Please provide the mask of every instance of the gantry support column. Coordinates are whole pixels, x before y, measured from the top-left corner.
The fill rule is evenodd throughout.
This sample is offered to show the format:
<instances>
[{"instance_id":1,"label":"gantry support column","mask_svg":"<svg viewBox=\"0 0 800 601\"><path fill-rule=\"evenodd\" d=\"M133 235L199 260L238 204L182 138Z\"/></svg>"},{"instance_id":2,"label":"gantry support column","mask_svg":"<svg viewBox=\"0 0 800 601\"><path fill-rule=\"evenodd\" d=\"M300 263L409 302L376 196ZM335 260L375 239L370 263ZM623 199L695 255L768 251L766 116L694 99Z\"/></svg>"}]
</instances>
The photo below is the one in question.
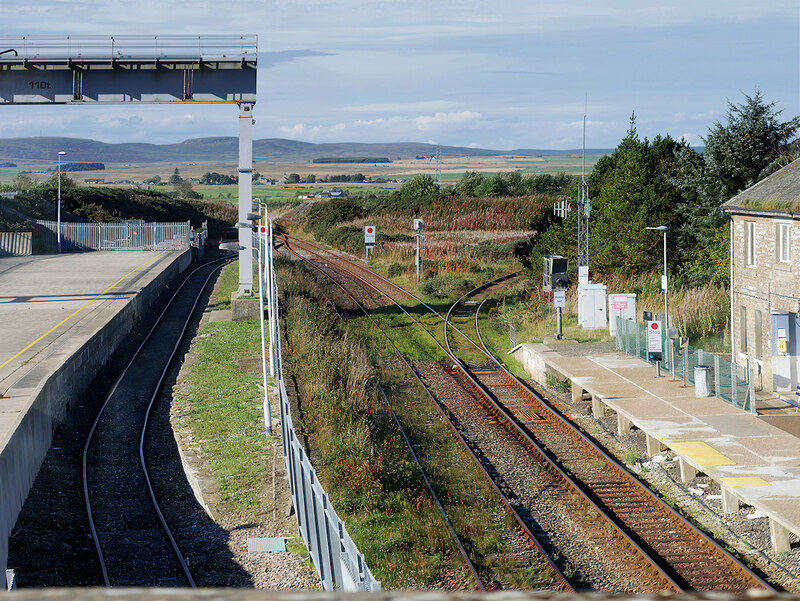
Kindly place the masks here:
<instances>
[{"instance_id":1,"label":"gantry support column","mask_svg":"<svg viewBox=\"0 0 800 601\"><path fill-rule=\"evenodd\" d=\"M238 222L247 222L248 213L252 212L252 136L253 120L252 115L253 103L239 103L239 172L238 192L239 196L238 211ZM249 296L253 294L253 269L252 264L253 256L251 248L253 243L252 230L243 228L239 230L239 244L246 248L239 251L239 279L238 296Z\"/></svg>"}]
</instances>

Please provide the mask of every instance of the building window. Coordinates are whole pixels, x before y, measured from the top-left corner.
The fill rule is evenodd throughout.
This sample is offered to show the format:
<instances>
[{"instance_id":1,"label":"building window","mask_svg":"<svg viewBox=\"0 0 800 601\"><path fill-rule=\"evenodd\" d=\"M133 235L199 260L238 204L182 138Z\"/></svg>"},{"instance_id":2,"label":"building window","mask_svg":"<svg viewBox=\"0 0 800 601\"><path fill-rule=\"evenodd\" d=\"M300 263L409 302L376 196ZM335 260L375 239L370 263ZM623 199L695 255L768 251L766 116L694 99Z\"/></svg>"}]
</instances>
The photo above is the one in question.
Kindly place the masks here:
<instances>
[{"instance_id":1,"label":"building window","mask_svg":"<svg viewBox=\"0 0 800 601\"><path fill-rule=\"evenodd\" d=\"M740 306L740 341L739 339L740 352L745 353L747 352L747 326L746 309L744 306Z\"/></svg>"},{"instance_id":2,"label":"building window","mask_svg":"<svg viewBox=\"0 0 800 601\"><path fill-rule=\"evenodd\" d=\"M777 258L779 263L789 263L791 259L791 227L789 223L777 223Z\"/></svg>"},{"instance_id":3,"label":"building window","mask_svg":"<svg viewBox=\"0 0 800 601\"><path fill-rule=\"evenodd\" d=\"M763 354L762 347L763 343L762 334L762 312L759 310L754 310L754 356L758 359L763 359Z\"/></svg>"},{"instance_id":4,"label":"building window","mask_svg":"<svg viewBox=\"0 0 800 601\"><path fill-rule=\"evenodd\" d=\"M755 266L755 221L746 221L746 266Z\"/></svg>"}]
</instances>

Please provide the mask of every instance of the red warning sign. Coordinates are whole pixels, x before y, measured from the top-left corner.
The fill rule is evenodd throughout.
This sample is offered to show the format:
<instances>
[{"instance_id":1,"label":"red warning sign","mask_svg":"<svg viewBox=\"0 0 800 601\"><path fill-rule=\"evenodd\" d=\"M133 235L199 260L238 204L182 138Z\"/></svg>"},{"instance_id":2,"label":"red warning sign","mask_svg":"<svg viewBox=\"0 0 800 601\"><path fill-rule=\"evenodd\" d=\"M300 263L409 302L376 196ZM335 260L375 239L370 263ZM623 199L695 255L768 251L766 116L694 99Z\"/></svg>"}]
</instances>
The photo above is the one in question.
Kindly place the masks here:
<instances>
[{"instance_id":1,"label":"red warning sign","mask_svg":"<svg viewBox=\"0 0 800 601\"><path fill-rule=\"evenodd\" d=\"M365 226L364 231L364 244L370 244L374 245L376 240L376 231L375 226Z\"/></svg>"}]
</instances>

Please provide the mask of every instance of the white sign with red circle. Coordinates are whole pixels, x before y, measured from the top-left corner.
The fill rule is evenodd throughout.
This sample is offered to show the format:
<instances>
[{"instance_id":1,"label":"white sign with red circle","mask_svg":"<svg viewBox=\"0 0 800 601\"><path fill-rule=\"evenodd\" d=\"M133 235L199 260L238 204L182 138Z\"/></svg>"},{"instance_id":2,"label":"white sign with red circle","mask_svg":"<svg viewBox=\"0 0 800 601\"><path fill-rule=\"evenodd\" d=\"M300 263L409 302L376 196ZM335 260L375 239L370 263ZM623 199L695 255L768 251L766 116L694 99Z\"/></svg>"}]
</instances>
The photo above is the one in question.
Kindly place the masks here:
<instances>
[{"instance_id":1,"label":"white sign with red circle","mask_svg":"<svg viewBox=\"0 0 800 601\"><path fill-rule=\"evenodd\" d=\"M648 333L647 338L647 349L648 353L662 353L662 336L661 321L652 321L647 323L647 329Z\"/></svg>"},{"instance_id":2,"label":"white sign with red circle","mask_svg":"<svg viewBox=\"0 0 800 601\"><path fill-rule=\"evenodd\" d=\"M370 244L374 245L376 242L376 228L373 226L364 226L364 244Z\"/></svg>"}]
</instances>

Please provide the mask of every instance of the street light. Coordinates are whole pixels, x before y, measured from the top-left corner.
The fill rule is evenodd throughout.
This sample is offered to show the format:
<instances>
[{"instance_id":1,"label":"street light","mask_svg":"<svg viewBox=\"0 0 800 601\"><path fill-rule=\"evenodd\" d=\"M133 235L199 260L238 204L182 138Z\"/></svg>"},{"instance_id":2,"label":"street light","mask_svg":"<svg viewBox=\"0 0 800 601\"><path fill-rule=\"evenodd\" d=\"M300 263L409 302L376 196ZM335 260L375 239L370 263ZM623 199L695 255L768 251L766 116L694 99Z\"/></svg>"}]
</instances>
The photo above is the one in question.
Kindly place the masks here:
<instances>
[{"instance_id":1,"label":"street light","mask_svg":"<svg viewBox=\"0 0 800 601\"><path fill-rule=\"evenodd\" d=\"M61 157L67 153L63 151L58 151L58 172L57 213L57 241L58 253L61 253L62 248L61 247Z\"/></svg>"},{"instance_id":2,"label":"street light","mask_svg":"<svg viewBox=\"0 0 800 601\"><path fill-rule=\"evenodd\" d=\"M663 232L663 265L662 288L664 295L664 329L665 333L669 325L668 314L668 307L667 292L668 288L667 269L667 236L668 226L660 225L661 226L650 227L646 227L647 230L655 230Z\"/></svg>"},{"instance_id":3,"label":"street light","mask_svg":"<svg viewBox=\"0 0 800 601\"><path fill-rule=\"evenodd\" d=\"M262 280L259 287L259 304L260 314L259 318L261 339L262 365L262 371L264 395L264 404L265 436L271 436L272 432L270 399L268 395L267 380L266 353L264 319L264 287ZM218 247L222 250L239 251L249 249L255 251L258 257L258 262L259 274L262 270L262 252L258 246L245 247L237 243L221 243ZM252 229L253 224L246 222L237 222L236 227L240 229ZM254 217L254 214L248 214L248 218ZM261 216L255 215L256 220Z\"/></svg>"}]
</instances>

